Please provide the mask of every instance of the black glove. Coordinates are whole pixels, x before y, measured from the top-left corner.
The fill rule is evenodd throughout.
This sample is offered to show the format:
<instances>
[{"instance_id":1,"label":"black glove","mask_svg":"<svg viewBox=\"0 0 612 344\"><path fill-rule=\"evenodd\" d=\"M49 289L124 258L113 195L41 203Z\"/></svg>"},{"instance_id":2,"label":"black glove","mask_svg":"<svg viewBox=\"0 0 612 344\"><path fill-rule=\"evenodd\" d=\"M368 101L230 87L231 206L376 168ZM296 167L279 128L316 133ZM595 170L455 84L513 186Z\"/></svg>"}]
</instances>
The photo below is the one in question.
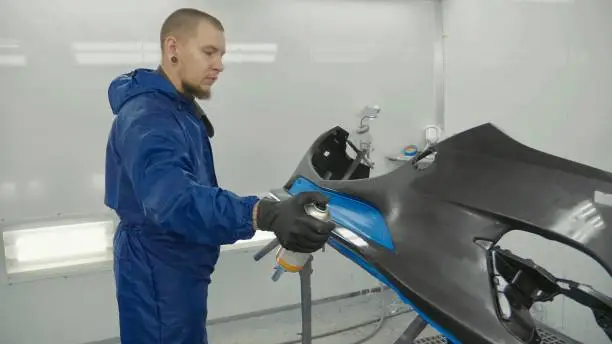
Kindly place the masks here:
<instances>
[{"instance_id":1,"label":"black glove","mask_svg":"<svg viewBox=\"0 0 612 344\"><path fill-rule=\"evenodd\" d=\"M274 232L280 243L285 249L296 252L307 253L312 253L322 248L327 241L331 233L335 226L332 222L325 222L317 219L307 214L305 209L305 205L314 203L326 206L328 202L328 198L323 194L316 192L303 192L291 198L281 201L276 201L264 199L260 200L258 205L256 218L257 226L261 230Z\"/></svg>"}]
</instances>

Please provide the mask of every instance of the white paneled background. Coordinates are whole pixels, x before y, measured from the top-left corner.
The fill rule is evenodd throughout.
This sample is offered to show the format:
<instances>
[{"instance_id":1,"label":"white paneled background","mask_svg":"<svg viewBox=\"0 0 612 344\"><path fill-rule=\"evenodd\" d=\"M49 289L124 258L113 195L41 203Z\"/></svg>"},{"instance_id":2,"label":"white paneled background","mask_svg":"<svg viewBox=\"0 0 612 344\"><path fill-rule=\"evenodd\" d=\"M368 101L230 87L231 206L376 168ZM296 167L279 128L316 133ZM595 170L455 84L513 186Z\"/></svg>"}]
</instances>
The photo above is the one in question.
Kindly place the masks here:
<instances>
[{"instance_id":1,"label":"white paneled background","mask_svg":"<svg viewBox=\"0 0 612 344\"><path fill-rule=\"evenodd\" d=\"M611 171L612 159L607 149L612 143L612 97L607 96L612 86L612 3L608 0L441 0L444 20L440 22L436 0L331 0L117 1L91 2L72 0L0 0L0 230L8 226L52 219L95 218L107 215L103 203L104 148L112 115L107 102L107 86L113 78L136 67L157 67L159 26L165 17L178 7L194 7L211 12L224 22L229 48L225 70L215 88L213 100L201 103L217 129L213 143L219 180L223 186L240 194L260 194L283 185L310 144L321 132L339 124L350 130L358 124L357 113L368 103L382 107L380 118L371 124L377 175L396 167L383 157L397 154L403 145L422 142L422 127L444 119L447 136L489 120L532 147ZM119 336L112 275L108 263L100 269L11 283L0 268L0 344L80 344ZM210 319L298 303L297 278L286 278L270 283L271 261L256 263L251 258L255 248L228 247L223 253L210 292ZM598 265L568 249L540 239L517 234L503 240L510 249L534 258L555 273L586 282L612 295L611 279ZM330 250L317 255L313 284L315 299L375 286L373 279ZM567 300L560 299L538 312L545 322L589 344L607 343L589 313ZM444 26L445 78L438 81L437 66L440 24ZM435 91L445 85L444 95Z\"/></svg>"},{"instance_id":2,"label":"white paneled background","mask_svg":"<svg viewBox=\"0 0 612 344\"><path fill-rule=\"evenodd\" d=\"M612 172L612 155L608 152L612 142L612 98L609 93L612 88L612 2L605 0L548 1L526 0L444 0L446 71L446 129L450 135L483 122L492 121L513 137L531 147ZM524 256L529 256L555 274L589 284L612 296L612 280L602 267L578 251L523 233L514 233L503 240L508 247ZM601 329L596 326L591 312L568 299L558 298L554 303L545 305L544 321L588 344L609 343Z\"/></svg>"},{"instance_id":3,"label":"white paneled background","mask_svg":"<svg viewBox=\"0 0 612 344\"><path fill-rule=\"evenodd\" d=\"M356 115L365 104L376 103L382 107L381 117L373 126L381 171L388 169L382 155L399 151L403 145L409 144L430 121L433 109L432 46L434 26L431 2L368 1L173 1L111 1L97 4L71 0L45 2L9 1L3 6L0 39L5 43L4 54L13 56L14 62L2 65L3 95L1 102L4 115L0 120L0 134L13 149L3 151L1 158L0 216L8 220L70 212L78 213L102 210L104 149L107 132L112 119L107 103L106 89L112 78L135 67L157 67L159 26L171 10L183 6L193 6L208 10L223 20L230 49L226 68L214 90L214 99L203 104L216 127L217 135L213 141L220 183L242 194L257 193L283 185L311 143L321 132L340 123L352 129L358 122Z\"/></svg>"},{"instance_id":4,"label":"white paneled background","mask_svg":"<svg viewBox=\"0 0 612 344\"><path fill-rule=\"evenodd\" d=\"M107 102L107 86L113 78L136 67L157 67L159 30L163 19L178 7L196 7L216 15L223 21L229 46L225 70L215 87L212 101L201 103L217 129L213 143L218 175L221 185L240 194L260 194L284 184L313 140L324 131L338 124L352 130L359 122L358 112L367 104L379 104L383 111L373 124L375 175L395 167L383 157L399 153L402 146L422 141L421 129L434 121L433 48L436 32L432 1L293 1L289 0L151 1L1 0L0 5L0 146L0 228L32 221L104 216L103 193L104 150L112 115ZM101 270L0 285L0 344L75 344L118 337L113 278L108 264ZM270 281L271 261L256 263L251 258L254 249L224 250L210 292L210 319L285 305L299 302L297 279L288 277L275 284ZM345 293L377 285L373 279L330 250L320 256L313 280L314 295L318 298Z\"/></svg>"}]
</instances>

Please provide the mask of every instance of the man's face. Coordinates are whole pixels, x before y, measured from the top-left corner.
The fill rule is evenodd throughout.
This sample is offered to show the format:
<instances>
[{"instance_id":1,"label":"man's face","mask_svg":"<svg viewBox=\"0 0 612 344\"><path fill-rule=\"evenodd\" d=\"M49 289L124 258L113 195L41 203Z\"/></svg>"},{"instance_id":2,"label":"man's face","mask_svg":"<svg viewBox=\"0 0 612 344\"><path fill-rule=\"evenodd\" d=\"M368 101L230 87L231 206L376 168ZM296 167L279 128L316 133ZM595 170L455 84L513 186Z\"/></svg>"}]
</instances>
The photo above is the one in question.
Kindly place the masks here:
<instances>
[{"instance_id":1,"label":"man's face","mask_svg":"<svg viewBox=\"0 0 612 344\"><path fill-rule=\"evenodd\" d=\"M206 21L202 21L199 25L194 36L186 39L181 42L177 50L177 56L179 60L179 74L185 93L190 94L199 99L208 99L211 95L211 88L224 68L222 62L222 58L226 51L224 33Z\"/></svg>"}]
</instances>

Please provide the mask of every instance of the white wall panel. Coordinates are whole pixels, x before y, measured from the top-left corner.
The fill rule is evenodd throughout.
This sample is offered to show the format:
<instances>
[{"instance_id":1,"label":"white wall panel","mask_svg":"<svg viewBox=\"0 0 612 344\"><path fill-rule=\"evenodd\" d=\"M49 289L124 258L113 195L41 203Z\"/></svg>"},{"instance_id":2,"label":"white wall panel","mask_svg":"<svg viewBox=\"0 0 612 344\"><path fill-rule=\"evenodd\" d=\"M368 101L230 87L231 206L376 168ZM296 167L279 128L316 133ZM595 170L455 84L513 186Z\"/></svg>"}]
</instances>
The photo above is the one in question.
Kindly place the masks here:
<instances>
[{"instance_id":1,"label":"white wall panel","mask_svg":"<svg viewBox=\"0 0 612 344\"><path fill-rule=\"evenodd\" d=\"M312 141L322 132L338 124L352 128L358 124L357 113L369 102L382 106L381 116L372 126L375 147L376 175L395 167L382 158L422 139L421 129L434 121L433 70L433 44L435 33L433 4L428 1L299 1L293 0L153 1L16 1L4 0L0 6L0 147L0 227L34 220L106 215L103 199L105 143L112 116L107 101L107 86L114 77L137 67L156 68L159 28L164 18L174 9L191 6L212 12L223 21L230 50L226 60L226 70L215 87L213 99L202 103L217 129L213 144L218 175L222 186L242 194L263 192L283 185ZM32 281L0 287L0 342L15 344L73 344L118 336L112 272L105 270L89 274ZM295 303L297 292L296 278L275 284L270 281L270 265L254 263L249 255L224 251L211 292L211 318ZM375 281L331 251L316 266L313 289L316 296L327 296L368 287ZM270 304L252 295L258 290L267 295L279 295Z\"/></svg>"}]
</instances>

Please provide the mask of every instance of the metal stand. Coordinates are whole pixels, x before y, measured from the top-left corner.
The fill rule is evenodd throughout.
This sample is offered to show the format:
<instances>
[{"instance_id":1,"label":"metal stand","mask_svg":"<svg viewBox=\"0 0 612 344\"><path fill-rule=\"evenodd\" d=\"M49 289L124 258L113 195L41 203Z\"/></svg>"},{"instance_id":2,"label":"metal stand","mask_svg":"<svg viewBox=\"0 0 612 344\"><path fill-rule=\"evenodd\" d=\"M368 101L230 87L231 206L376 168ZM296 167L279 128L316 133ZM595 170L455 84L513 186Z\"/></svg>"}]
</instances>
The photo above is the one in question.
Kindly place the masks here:
<instances>
[{"instance_id":1,"label":"metal stand","mask_svg":"<svg viewBox=\"0 0 612 344\"><path fill-rule=\"evenodd\" d=\"M312 301L311 276L313 271L312 266L312 257L299 273L301 294L301 311L302 329L301 336L302 344L308 344L312 343Z\"/></svg>"},{"instance_id":2,"label":"metal stand","mask_svg":"<svg viewBox=\"0 0 612 344\"><path fill-rule=\"evenodd\" d=\"M275 238L267 244L253 256L254 260L257 261L261 260L261 259L273 250L278 246L280 245L279 240Z\"/></svg>"},{"instance_id":3,"label":"metal stand","mask_svg":"<svg viewBox=\"0 0 612 344\"><path fill-rule=\"evenodd\" d=\"M302 323L301 344L312 344L312 300L311 277L313 272L312 265L313 258L312 254L304 267L299 272L301 296L301 317ZM351 141L346 141L356 152L357 156L343 176L340 180L348 180L358 167L361 162L365 161L367 166L372 168L373 164L366 159L366 152L357 148ZM280 245L279 239L275 238L254 254L254 260L258 261L268 254ZM284 190L280 189L272 191L273 196L280 201L292 197ZM271 277L275 282L280 276L278 271ZM332 174L328 172L323 179L330 179ZM325 247L321 248L324 252Z\"/></svg>"},{"instance_id":4,"label":"metal stand","mask_svg":"<svg viewBox=\"0 0 612 344\"><path fill-rule=\"evenodd\" d=\"M414 344L418 336L424 331L428 324L427 322L417 315L413 320L408 327L400 337L396 340L394 344Z\"/></svg>"},{"instance_id":5,"label":"metal stand","mask_svg":"<svg viewBox=\"0 0 612 344\"><path fill-rule=\"evenodd\" d=\"M313 274L312 263L313 258L312 255L299 273L300 280L301 300L301 310L302 330L300 334L302 344L312 344L312 299L311 278L312 272ZM278 246L279 246L279 240L274 239L254 255L254 260L259 261Z\"/></svg>"}]
</instances>

